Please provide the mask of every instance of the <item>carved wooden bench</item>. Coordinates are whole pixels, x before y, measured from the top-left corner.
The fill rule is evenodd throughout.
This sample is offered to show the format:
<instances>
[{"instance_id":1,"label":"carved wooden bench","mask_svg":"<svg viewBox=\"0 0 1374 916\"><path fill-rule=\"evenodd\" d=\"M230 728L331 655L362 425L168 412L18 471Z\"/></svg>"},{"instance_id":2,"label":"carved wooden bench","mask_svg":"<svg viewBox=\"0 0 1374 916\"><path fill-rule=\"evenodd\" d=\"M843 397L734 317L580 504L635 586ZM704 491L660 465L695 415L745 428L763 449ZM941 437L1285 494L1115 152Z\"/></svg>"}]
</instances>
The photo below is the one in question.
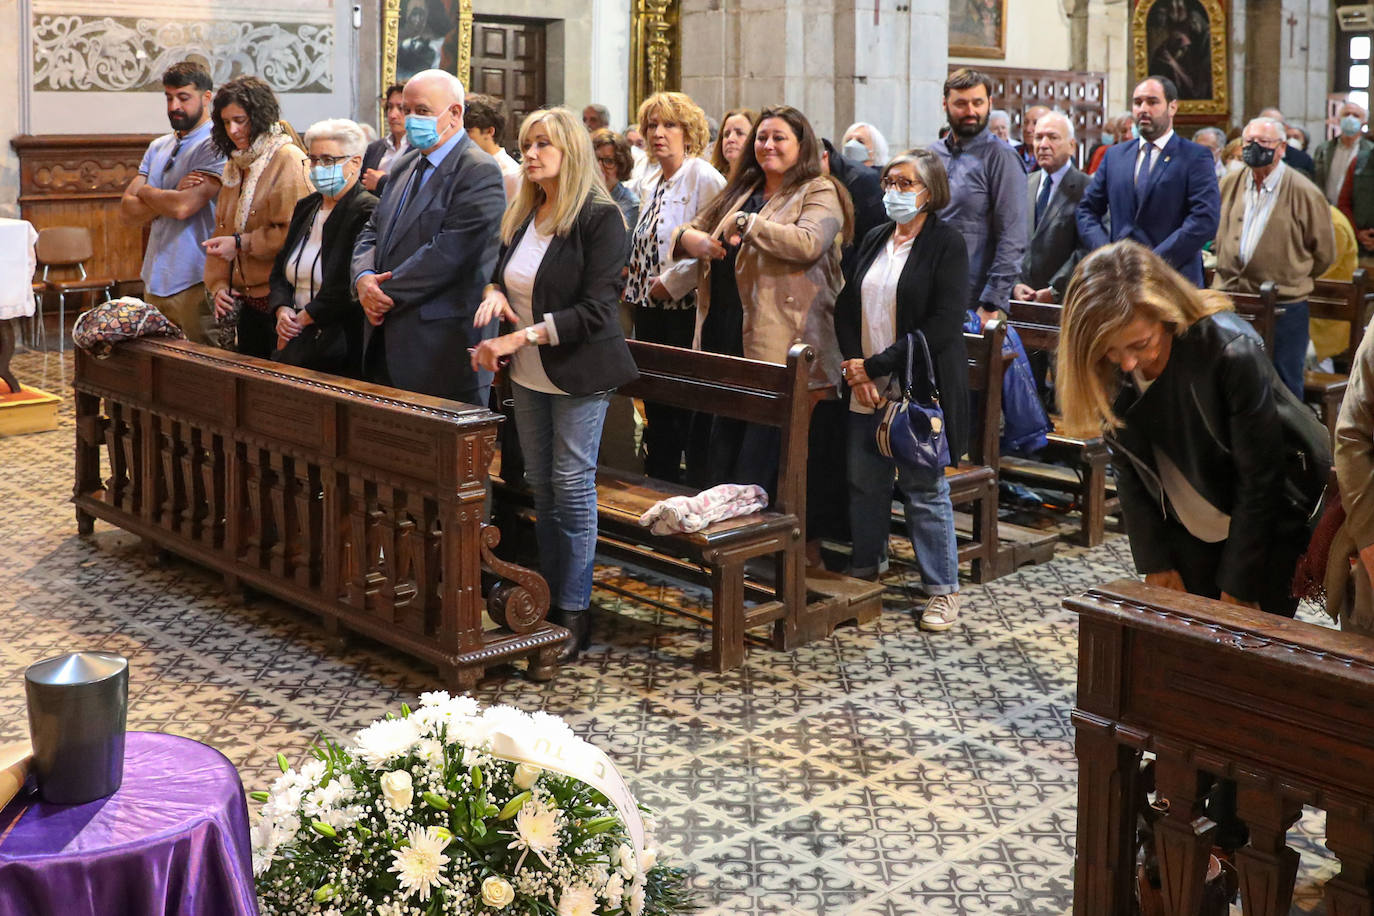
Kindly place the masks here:
<instances>
[{"instance_id":1,"label":"carved wooden bench","mask_svg":"<svg viewBox=\"0 0 1374 916\"><path fill-rule=\"evenodd\" d=\"M1078 500L1081 516L1079 540L1085 546L1096 546L1104 540L1106 516L1119 513L1119 501L1106 476L1111 456L1103 437L1082 438L1069 435L1059 428L1057 416L1052 418L1057 426L1047 437L1047 445L1036 460L1006 456L1002 458L1001 471L1003 479L1071 494ZM1058 304L1012 300L1009 304L1009 324L1016 329L1025 348L1053 355L1058 348L1063 307Z\"/></svg>"},{"instance_id":2,"label":"carved wooden bench","mask_svg":"<svg viewBox=\"0 0 1374 916\"><path fill-rule=\"evenodd\" d=\"M231 588L247 585L323 616L329 634L356 631L436 665L449 686L470 689L488 666L528 656L530 677L547 680L557 672L556 652L568 631L547 622L548 587L539 574L502 561L492 553L500 532L483 522L486 477L500 417L484 408L348 381L187 342L141 340L117 346L109 359L99 360L80 350L75 358L76 466L74 496L80 533L89 534L97 517L222 574ZM483 630L482 571L501 577L486 603L496 628Z\"/></svg>"},{"instance_id":3,"label":"carved wooden bench","mask_svg":"<svg viewBox=\"0 0 1374 916\"><path fill-rule=\"evenodd\" d=\"M781 445L775 502L765 511L716 523L696 533L656 535L638 523L641 515L659 500L697 492L688 488L602 466L597 471L599 545L602 550L676 577L710 583L712 647L698 662L720 672L743 663L747 630L771 624L771 645L786 650L830 634L837 624L849 620L865 623L880 614L882 586L845 579L843 583L813 582L808 586L805 556L806 480L807 440L813 403L807 384L814 352L802 343L792 346L786 364L775 364L630 340L630 349L641 375L618 394L780 429ZM532 502L522 483L503 479L498 468L494 485L498 498L528 514ZM745 566L756 560L766 561L772 575L756 577ZM682 608L666 609L692 617Z\"/></svg>"},{"instance_id":4,"label":"carved wooden bench","mask_svg":"<svg viewBox=\"0 0 1374 916\"><path fill-rule=\"evenodd\" d=\"M1151 753L1155 793L1153 837L1164 913L1197 914L1217 825L1203 815L1199 774L1237 783L1237 813L1249 828L1249 843L1235 852L1243 911L1251 916L1289 914L1299 854L1287 846L1285 835L1307 805L1327 811L1327 847L1339 858L1342 870L1325 885L1326 913L1370 915L1374 872L1374 732L1368 727L1374 707L1374 640L1123 579L1063 602L1079 615L1079 666L1077 703L1072 715L1079 766L1078 832L1075 853L1074 916L1136 913L1137 829L1147 796L1141 757Z\"/></svg>"}]
</instances>

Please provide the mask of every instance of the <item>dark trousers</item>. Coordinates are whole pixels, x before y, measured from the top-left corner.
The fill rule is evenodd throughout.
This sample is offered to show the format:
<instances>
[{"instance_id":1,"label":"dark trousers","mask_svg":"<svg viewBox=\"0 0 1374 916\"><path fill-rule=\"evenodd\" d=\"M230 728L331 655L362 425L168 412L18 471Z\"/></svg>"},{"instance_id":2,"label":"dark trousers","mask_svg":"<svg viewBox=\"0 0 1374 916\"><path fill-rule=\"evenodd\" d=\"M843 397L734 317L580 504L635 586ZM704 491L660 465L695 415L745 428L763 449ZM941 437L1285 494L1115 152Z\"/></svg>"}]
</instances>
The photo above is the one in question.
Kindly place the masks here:
<instances>
[{"instance_id":1,"label":"dark trousers","mask_svg":"<svg viewBox=\"0 0 1374 916\"><path fill-rule=\"evenodd\" d=\"M1277 521L1262 579L1257 585L1256 592L1261 609L1269 613L1292 618L1299 601L1291 596L1293 576L1297 561L1306 548L1307 536L1301 521L1284 519ZM1220 599L1221 590L1216 577L1226 542L1208 543L1193 537L1183 525L1171 519L1168 524L1167 538L1174 567L1179 573L1189 593L1215 599Z\"/></svg>"},{"instance_id":2,"label":"dark trousers","mask_svg":"<svg viewBox=\"0 0 1374 916\"><path fill-rule=\"evenodd\" d=\"M682 468L683 458L691 433L692 411L650 402L645 402L646 426L643 436L645 455L645 475L669 482L681 482L683 475ZM638 340L684 348L691 348L695 329L696 309L681 309L671 310L641 306L635 310L635 336Z\"/></svg>"},{"instance_id":3,"label":"dark trousers","mask_svg":"<svg viewBox=\"0 0 1374 916\"><path fill-rule=\"evenodd\" d=\"M237 333L237 350L242 354L266 359L270 358L275 349L276 341L275 320L274 316L245 306L240 312Z\"/></svg>"},{"instance_id":4,"label":"dark trousers","mask_svg":"<svg viewBox=\"0 0 1374 916\"><path fill-rule=\"evenodd\" d=\"M1283 304L1284 314L1276 319L1274 332L1273 361L1279 377L1301 402L1304 397L1304 368L1310 334L1309 329L1309 307L1306 301Z\"/></svg>"}]
</instances>

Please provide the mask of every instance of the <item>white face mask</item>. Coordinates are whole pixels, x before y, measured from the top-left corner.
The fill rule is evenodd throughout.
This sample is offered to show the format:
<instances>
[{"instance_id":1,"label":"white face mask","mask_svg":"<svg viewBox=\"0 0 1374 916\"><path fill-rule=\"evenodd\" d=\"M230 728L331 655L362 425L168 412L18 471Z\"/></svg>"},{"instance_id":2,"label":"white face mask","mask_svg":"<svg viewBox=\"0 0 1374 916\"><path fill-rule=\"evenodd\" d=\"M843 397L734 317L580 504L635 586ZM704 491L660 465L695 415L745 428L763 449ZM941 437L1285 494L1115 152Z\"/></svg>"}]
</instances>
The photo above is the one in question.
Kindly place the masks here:
<instances>
[{"instance_id":1,"label":"white face mask","mask_svg":"<svg viewBox=\"0 0 1374 916\"><path fill-rule=\"evenodd\" d=\"M1296 138L1289 138L1287 141L1288 146L1294 149L1301 150L1301 141Z\"/></svg>"},{"instance_id":2,"label":"white face mask","mask_svg":"<svg viewBox=\"0 0 1374 916\"><path fill-rule=\"evenodd\" d=\"M843 144L842 151L843 157L848 160L862 164L868 160L870 155L868 150L864 143L856 138L852 138Z\"/></svg>"}]
</instances>

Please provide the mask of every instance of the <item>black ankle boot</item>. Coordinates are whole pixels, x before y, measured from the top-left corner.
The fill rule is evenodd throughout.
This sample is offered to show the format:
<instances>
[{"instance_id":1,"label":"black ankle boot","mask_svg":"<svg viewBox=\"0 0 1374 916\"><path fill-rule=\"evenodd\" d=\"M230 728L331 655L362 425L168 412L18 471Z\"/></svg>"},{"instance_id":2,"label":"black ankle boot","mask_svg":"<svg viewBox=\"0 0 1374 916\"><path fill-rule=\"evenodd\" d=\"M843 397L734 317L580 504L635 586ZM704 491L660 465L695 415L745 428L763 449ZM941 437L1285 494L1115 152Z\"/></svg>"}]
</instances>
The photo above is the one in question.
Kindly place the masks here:
<instances>
[{"instance_id":1,"label":"black ankle boot","mask_svg":"<svg viewBox=\"0 0 1374 916\"><path fill-rule=\"evenodd\" d=\"M550 610L549 617L550 621L569 630L571 635L561 648L557 659L560 664L568 663L575 660L590 642L591 628L591 613L589 609L579 610L567 610L555 608Z\"/></svg>"}]
</instances>

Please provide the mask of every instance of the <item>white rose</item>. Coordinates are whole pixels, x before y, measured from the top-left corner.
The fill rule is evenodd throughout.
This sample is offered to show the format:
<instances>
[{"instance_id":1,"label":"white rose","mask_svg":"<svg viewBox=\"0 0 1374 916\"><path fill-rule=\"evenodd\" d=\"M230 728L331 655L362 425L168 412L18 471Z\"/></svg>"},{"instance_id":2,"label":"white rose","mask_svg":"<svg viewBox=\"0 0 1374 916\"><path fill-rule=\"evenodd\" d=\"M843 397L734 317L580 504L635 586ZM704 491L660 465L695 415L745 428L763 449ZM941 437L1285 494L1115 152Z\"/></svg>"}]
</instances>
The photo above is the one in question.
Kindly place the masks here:
<instances>
[{"instance_id":1,"label":"white rose","mask_svg":"<svg viewBox=\"0 0 1374 916\"><path fill-rule=\"evenodd\" d=\"M514 900L514 891L510 883L500 876L490 876L483 881L481 888L482 900L486 905L496 909L504 908Z\"/></svg>"},{"instance_id":2,"label":"white rose","mask_svg":"<svg viewBox=\"0 0 1374 916\"><path fill-rule=\"evenodd\" d=\"M639 860L639 874L647 874L655 866L657 859L656 849L645 849L640 855Z\"/></svg>"},{"instance_id":3,"label":"white rose","mask_svg":"<svg viewBox=\"0 0 1374 916\"><path fill-rule=\"evenodd\" d=\"M625 878L630 879L634 878L636 874L636 858L630 846L626 844L620 844L616 853L616 861L618 864L621 872Z\"/></svg>"},{"instance_id":4,"label":"white rose","mask_svg":"<svg viewBox=\"0 0 1374 916\"><path fill-rule=\"evenodd\" d=\"M515 769L513 779L515 785L522 790L527 790L532 787L543 772L541 768L527 764L521 763Z\"/></svg>"},{"instance_id":5,"label":"white rose","mask_svg":"<svg viewBox=\"0 0 1374 916\"><path fill-rule=\"evenodd\" d=\"M405 770L398 770L386 773L381 777L380 785L385 803L390 807L398 811L408 809L413 799L413 785L412 778L409 772Z\"/></svg>"}]
</instances>

